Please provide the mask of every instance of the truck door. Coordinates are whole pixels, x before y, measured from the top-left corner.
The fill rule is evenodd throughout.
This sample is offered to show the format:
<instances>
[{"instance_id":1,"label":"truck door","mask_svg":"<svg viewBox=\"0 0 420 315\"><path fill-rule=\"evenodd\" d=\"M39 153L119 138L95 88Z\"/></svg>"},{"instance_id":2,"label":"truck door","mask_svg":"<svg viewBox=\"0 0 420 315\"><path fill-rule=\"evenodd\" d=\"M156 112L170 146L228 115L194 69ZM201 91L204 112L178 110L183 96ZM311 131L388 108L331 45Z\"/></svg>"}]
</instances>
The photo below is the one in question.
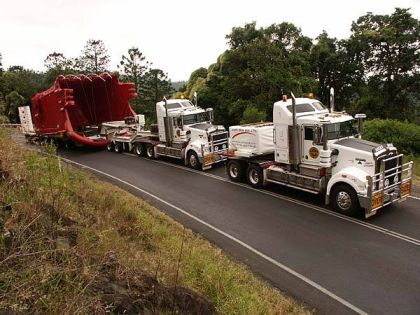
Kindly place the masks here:
<instances>
[{"instance_id":1,"label":"truck door","mask_svg":"<svg viewBox=\"0 0 420 315\"><path fill-rule=\"evenodd\" d=\"M322 145L317 145L319 144L314 143L314 134L316 131L316 125L303 125L301 134L302 136L301 156L301 160L303 163L312 164L318 165L320 160L319 155L320 150L322 149Z\"/></svg>"}]
</instances>

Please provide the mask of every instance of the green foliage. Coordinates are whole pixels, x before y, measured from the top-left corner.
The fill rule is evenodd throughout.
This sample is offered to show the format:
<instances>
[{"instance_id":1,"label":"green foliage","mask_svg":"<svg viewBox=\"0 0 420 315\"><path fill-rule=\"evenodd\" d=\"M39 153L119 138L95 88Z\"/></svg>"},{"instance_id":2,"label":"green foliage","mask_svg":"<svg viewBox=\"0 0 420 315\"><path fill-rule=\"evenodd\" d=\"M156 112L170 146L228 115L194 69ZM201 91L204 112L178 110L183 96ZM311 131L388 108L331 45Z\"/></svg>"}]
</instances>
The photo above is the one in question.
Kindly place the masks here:
<instances>
[{"instance_id":1,"label":"green foliage","mask_svg":"<svg viewBox=\"0 0 420 315\"><path fill-rule=\"evenodd\" d=\"M103 72L107 72L109 68L110 58L107 50L103 41L99 40L89 39L84 48L80 57L75 59L75 68L80 72L89 74L94 73L98 74Z\"/></svg>"},{"instance_id":2,"label":"green foliage","mask_svg":"<svg viewBox=\"0 0 420 315\"><path fill-rule=\"evenodd\" d=\"M412 123L398 121L396 120L387 120L373 119L373 120L365 122L364 127L364 132L363 136L365 139L380 143L393 143L402 153L407 154L420 155L420 125Z\"/></svg>"},{"instance_id":3,"label":"green foliage","mask_svg":"<svg viewBox=\"0 0 420 315\"><path fill-rule=\"evenodd\" d=\"M18 107L22 106L25 102L25 98L15 91L13 91L6 95L5 99L6 103L5 112L6 116L9 117L12 122L17 122L18 114Z\"/></svg>"},{"instance_id":4,"label":"green foliage","mask_svg":"<svg viewBox=\"0 0 420 315\"><path fill-rule=\"evenodd\" d=\"M0 124L5 124L10 123L10 121L8 117L4 115L0 114Z\"/></svg>"},{"instance_id":5,"label":"green foliage","mask_svg":"<svg viewBox=\"0 0 420 315\"><path fill-rule=\"evenodd\" d=\"M62 53L54 52L48 55L44 61L44 65L47 70L45 74L46 85L52 85L55 81L58 76L61 75L73 74L76 73L75 66L73 60L66 58Z\"/></svg>"}]
</instances>

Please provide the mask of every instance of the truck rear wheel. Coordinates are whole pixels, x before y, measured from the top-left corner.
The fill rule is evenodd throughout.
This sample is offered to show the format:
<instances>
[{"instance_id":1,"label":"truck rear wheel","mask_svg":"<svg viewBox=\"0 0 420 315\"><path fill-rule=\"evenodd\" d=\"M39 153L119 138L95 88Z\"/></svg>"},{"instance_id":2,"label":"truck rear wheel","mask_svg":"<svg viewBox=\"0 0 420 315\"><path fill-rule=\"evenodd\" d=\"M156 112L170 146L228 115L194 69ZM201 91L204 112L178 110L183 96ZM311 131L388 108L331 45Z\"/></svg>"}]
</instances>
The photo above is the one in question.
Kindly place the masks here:
<instances>
[{"instance_id":1,"label":"truck rear wheel","mask_svg":"<svg viewBox=\"0 0 420 315\"><path fill-rule=\"evenodd\" d=\"M247 175L247 181L252 187L257 188L261 188L263 185L263 179L264 181L263 174L263 170L258 165L250 164L248 168L246 173Z\"/></svg>"},{"instance_id":2,"label":"truck rear wheel","mask_svg":"<svg viewBox=\"0 0 420 315\"><path fill-rule=\"evenodd\" d=\"M188 154L187 158L188 160L188 164L192 169L196 169L197 170L201 168L201 164L197 155L194 151L190 151Z\"/></svg>"},{"instance_id":3,"label":"truck rear wheel","mask_svg":"<svg viewBox=\"0 0 420 315\"><path fill-rule=\"evenodd\" d=\"M109 152L113 152L115 147L114 148L114 143L111 141L107 143L107 149Z\"/></svg>"},{"instance_id":4,"label":"truck rear wheel","mask_svg":"<svg viewBox=\"0 0 420 315\"><path fill-rule=\"evenodd\" d=\"M134 148L134 151L137 156L141 157L145 156L145 146L141 143L137 143Z\"/></svg>"},{"instance_id":5,"label":"truck rear wheel","mask_svg":"<svg viewBox=\"0 0 420 315\"><path fill-rule=\"evenodd\" d=\"M245 170L244 166L241 162L234 160L229 160L227 164L227 173L230 179L235 182L240 182L244 181L245 175Z\"/></svg>"},{"instance_id":6,"label":"truck rear wheel","mask_svg":"<svg viewBox=\"0 0 420 315\"><path fill-rule=\"evenodd\" d=\"M154 159L155 157L154 146L152 144L148 143L146 146L146 156L150 159Z\"/></svg>"},{"instance_id":7,"label":"truck rear wheel","mask_svg":"<svg viewBox=\"0 0 420 315\"><path fill-rule=\"evenodd\" d=\"M347 185L339 184L333 188L331 195L331 199L334 210L344 215L355 216L360 210L360 208L358 200L357 195L353 188L352 188Z\"/></svg>"},{"instance_id":8,"label":"truck rear wheel","mask_svg":"<svg viewBox=\"0 0 420 315\"><path fill-rule=\"evenodd\" d=\"M122 153L124 148L123 145L123 143L119 142L115 142L114 147L115 152L118 153Z\"/></svg>"}]
</instances>

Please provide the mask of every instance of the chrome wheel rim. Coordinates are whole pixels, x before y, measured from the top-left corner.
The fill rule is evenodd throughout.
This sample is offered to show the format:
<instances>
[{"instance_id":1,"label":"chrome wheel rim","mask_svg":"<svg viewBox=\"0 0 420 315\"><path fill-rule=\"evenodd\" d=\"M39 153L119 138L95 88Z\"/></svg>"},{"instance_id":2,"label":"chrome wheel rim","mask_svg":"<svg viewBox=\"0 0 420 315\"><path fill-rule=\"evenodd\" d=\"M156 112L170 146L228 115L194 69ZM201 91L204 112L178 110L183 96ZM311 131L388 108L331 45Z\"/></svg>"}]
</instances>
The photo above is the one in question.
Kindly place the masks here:
<instances>
[{"instance_id":1,"label":"chrome wheel rim","mask_svg":"<svg viewBox=\"0 0 420 315\"><path fill-rule=\"evenodd\" d=\"M233 178L237 178L238 176L239 170L237 166L235 165L230 165L229 169L230 175Z\"/></svg>"},{"instance_id":2,"label":"chrome wheel rim","mask_svg":"<svg viewBox=\"0 0 420 315\"><path fill-rule=\"evenodd\" d=\"M136 152L138 155L142 155L142 150L141 145L137 145L136 148Z\"/></svg>"},{"instance_id":3,"label":"chrome wheel rim","mask_svg":"<svg viewBox=\"0 0 420 315\"><path fill-rule=\"evenodd\" d=\"M336 200L338 205L340 209L345 210L349 210L351 207L352 202L351 199L350 195L346 192L344 191L340 191L337 195Z\"/></svg>"},{"instance_id":4,"label":"chrome wheel rim","mask_svg":"<svg viewBox=\"0 0 420 315\"><path fill-rule=\"evenodd\" d=\"M190 164L194 169L197 165L197 159L195 155L193 154L191 154L190 157Z\"/></svg>"},{"instance_id":5,"label":"chrome wheel rim","mask_svg":"<svg viewBox=\"0 0 420 315\"><path fill-rule=\"evenodd\" d=\"M259 178L257 170L253 169L251 169L249 173L249 179L251 183L255 185L259 183Z\"/></svg>"},{"instance_id":6,"label":"chrome wheel rim","mask_svg":"<svg viewBox=\"0 0 420 315\"><path fill-rule=\"evenodd\" d=\"M147 153L148 157L153 157L153 146L148 146L147 149Z\"/></svg>"}]
</instances>

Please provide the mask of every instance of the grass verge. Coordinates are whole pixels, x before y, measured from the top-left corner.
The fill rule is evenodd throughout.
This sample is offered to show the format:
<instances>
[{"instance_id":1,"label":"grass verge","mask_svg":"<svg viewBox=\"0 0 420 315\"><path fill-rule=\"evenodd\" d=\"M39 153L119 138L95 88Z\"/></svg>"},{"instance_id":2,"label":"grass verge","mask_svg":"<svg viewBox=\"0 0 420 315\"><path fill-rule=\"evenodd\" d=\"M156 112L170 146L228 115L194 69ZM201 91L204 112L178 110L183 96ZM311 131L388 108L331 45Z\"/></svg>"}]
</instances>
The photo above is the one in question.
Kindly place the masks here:
<instances>
[{"instance_id":1,"label":"grass verge","mask_svg":"<svg viewBox=\"0 0 420 315\"><path fill-rule=\"evenodd\" d=\"M0 182L0 310L27 313L72 314L137 312L210 314L216 312L224 314L306 314L310 312L252 274L245 266L227 257L222 251L140 199L108 183L103 182L89 174L62 164L55 155L44 156L24 150L13 142L6 130L0 130L0 168L3 172ZM47 147L48 153L54 153L53 147Z\"/></svg>"}]
</instances>

